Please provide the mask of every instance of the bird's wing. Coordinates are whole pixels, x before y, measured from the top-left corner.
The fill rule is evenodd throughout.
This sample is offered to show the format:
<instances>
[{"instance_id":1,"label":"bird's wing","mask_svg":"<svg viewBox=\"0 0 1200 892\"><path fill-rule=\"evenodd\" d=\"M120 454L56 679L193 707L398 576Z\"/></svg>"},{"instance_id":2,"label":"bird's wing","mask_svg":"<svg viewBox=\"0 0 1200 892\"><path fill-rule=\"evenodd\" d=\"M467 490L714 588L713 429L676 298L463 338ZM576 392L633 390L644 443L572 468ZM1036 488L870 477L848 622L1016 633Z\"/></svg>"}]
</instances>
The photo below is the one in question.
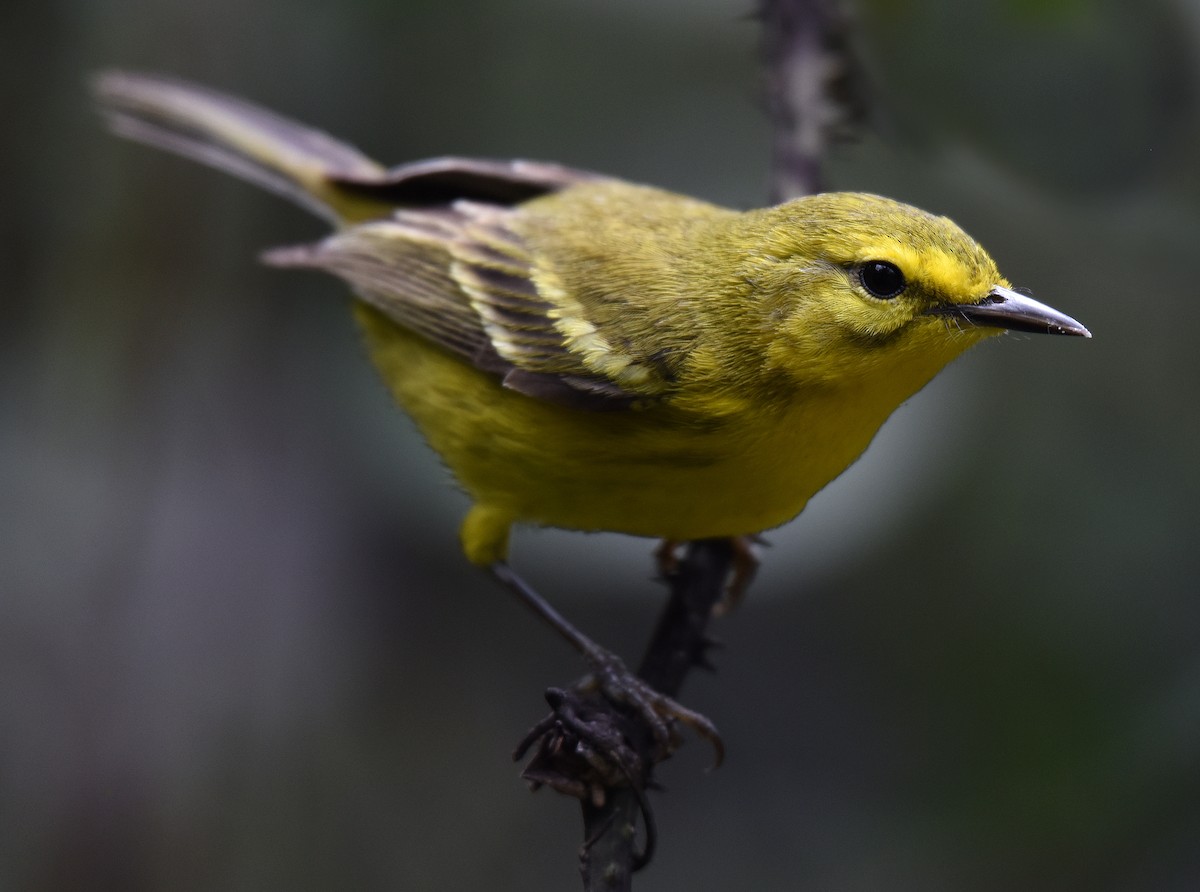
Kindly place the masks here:
<instances>
[{"instance_id":1,"label":"bird's wing","mask_svg":"<svg viewBox=\"0 0 1200 892\"><path fill-rule=\"evenodd\" d=\"M462 200L441 204L431 201L431 207L399 210L389 219L351 226L314 245L273 250L264 259L275 265L320 268L349 281L359 297L402 326L459 355L483 371L496 375L506 387L546 401L593 409L618 409L653 399L663 392L666 381L644 368L605 351L603 338L565 295L540 290L534 261L526 244L510 223L519 210L501 204Z\"/></svg>"}]
</instances>

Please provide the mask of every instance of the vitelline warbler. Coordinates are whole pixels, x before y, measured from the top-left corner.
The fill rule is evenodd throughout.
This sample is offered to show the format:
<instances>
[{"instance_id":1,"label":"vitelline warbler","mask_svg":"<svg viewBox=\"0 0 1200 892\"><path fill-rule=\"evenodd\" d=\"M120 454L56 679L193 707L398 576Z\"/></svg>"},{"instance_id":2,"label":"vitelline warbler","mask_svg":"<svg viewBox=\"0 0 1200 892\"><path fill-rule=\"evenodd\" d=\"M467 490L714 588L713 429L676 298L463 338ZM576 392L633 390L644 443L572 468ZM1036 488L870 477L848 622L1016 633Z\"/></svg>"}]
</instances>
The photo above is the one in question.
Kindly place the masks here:
<instances>
[{"instance_id":1,"label":"vitelline warbler","mask_svg":"<svg viewBox=\"0 0 1200 892\"><path fill-rule=\"evenodd\" d=\"M1080 322L1013 290L984 249L950 220L873 194L814 194L773 207L740 212L647 186L549 164L443 158L386 169L341 142L238 99L159 77L113 72L97 78L95 91L114 131L225 170L294 200L330 221L335 231L317 244L271 251L267 263L327 270L349 283L370 355L392 392L474 502L460 531L465 554L528 599L595 664L611 668L618 663L541 603L505 563L511 527L523 523L685 540L753 534L792 520L813 495L852 464L892 412L967 348L1006 329L1090 337ZM712 736L706 721L672 702L635 688L635 699L649 699L656 735L675 717Z\"/></svg>"}]
</instances>

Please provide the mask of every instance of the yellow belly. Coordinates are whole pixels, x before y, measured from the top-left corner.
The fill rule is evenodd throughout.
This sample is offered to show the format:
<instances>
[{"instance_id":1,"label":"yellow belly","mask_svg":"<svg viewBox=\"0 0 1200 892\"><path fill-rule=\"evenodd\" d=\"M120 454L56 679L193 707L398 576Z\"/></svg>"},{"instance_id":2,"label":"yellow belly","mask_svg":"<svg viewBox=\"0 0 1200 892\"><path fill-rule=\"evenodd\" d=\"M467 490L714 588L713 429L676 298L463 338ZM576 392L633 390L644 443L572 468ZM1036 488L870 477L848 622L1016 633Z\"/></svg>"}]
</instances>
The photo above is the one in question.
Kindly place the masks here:
<instances>
[{"instance_id":1,"label":"yellow belly","mask_svg":"<svg viewBox=\"0 0 1200 892\"><path fill-rule=\"evenodd\" d=\"M782 524L800 512L811 496L854 461L899 400L879 411L844 411L845 397L811 397L779 411L757 411L723 419L718 423L689 422L657 410L597 411L552 405L504 388L498 380L398 326L368 306L355 307L372 358L398 402L406 409L486 518L475 538L501 538L484 547L463 533L470 557L480 563L503 556L507 526L520 521L580 530L602 530L682 540L750 534Z\"/></svg>"}]
</instances>

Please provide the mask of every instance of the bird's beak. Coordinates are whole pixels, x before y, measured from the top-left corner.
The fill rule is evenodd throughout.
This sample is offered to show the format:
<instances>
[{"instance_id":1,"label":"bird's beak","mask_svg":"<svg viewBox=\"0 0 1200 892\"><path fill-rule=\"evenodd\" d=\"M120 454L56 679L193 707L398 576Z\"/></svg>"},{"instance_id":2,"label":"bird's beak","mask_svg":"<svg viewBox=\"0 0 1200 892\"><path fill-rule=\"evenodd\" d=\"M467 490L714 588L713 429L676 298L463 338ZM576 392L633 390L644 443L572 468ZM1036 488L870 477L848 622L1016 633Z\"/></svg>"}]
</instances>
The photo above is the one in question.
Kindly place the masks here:
<instances>
[{"instance_id":1,"label":"bird's beak","mask_svg":"<svg viewBox=\"0 0 1200 892\"><path fill-rule=\"evenodd\" d=\"M1091 334L1086 327L1074 319L1044 304L1004 287L994 286L984 299L975 304L941 304L927 311L933 314L955 316L977 326L1028 332L1078 336L1090 338Z\"/></svg>"}]
</instances>

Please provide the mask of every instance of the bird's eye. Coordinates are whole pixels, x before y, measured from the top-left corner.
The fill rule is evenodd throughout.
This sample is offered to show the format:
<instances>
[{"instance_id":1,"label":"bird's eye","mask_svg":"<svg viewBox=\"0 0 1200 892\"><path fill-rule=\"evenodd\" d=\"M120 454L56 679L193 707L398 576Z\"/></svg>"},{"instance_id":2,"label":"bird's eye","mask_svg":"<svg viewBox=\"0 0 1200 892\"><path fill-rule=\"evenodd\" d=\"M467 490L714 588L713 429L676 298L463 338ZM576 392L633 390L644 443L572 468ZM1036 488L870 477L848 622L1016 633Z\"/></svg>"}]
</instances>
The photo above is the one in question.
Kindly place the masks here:
<instances>
[{"instance_id":1,"label":"bird's eye","mask_svg":"<svg viewBox=\"0 0 1200 892\"><path fill-rule=\"evenodd\" d=\"M876 298L889 299L898 296L905 288L907 284L904 275L896 265L886 261L867 261L861 267L859 273L860 280L866 291Z\"/></svg>"}]
</instances>

